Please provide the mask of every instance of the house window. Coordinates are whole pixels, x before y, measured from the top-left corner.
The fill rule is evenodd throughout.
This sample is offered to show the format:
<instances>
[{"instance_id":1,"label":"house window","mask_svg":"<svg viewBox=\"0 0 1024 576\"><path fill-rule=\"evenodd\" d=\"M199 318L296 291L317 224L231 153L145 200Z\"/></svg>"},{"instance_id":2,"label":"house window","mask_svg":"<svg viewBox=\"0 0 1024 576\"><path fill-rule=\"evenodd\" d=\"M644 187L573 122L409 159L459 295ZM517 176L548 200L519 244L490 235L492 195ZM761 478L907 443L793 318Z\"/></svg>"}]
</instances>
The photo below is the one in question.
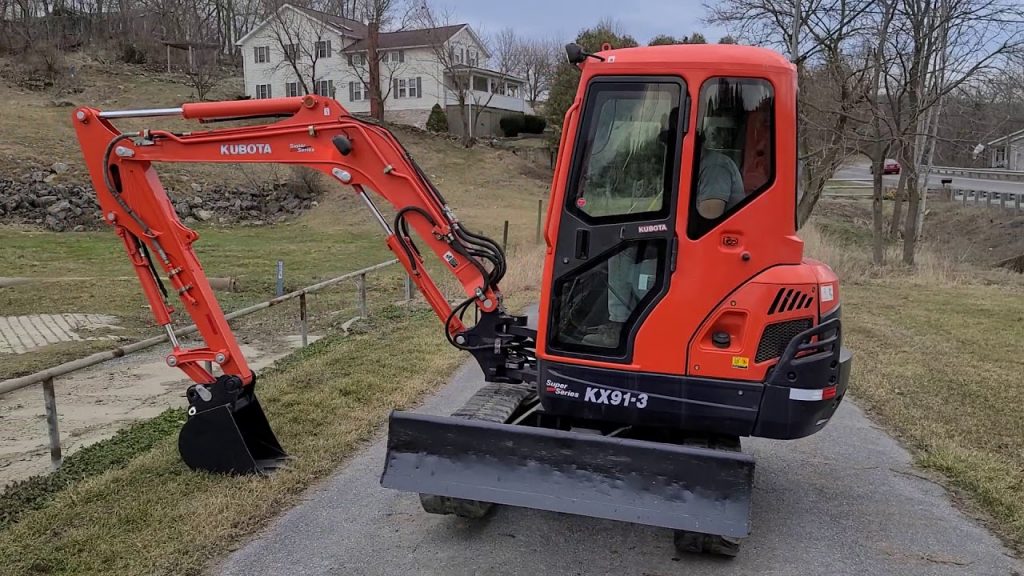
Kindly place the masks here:
<instances>
[{"instance_id":1,"label":"house window","mask_svg":"<svg viewBox=\"0 0 1024 576\"><path fill-rule=\"evenodd\" d=\"M292 61L296 60L298 56L298 48L296 44L288 44L283 46L284 55L287 60Z\"/></svg>"},{"instance_id":2,"label":"house window","mask_svg":"<svg viewBox=\"0 0 1024 576\"><path fill-rule=\"evenodd\" d=\"M361 53L362 54L350 54L348 57L348 62L350 66L365 66L367 61L366 60L366 55Z\"/></svg>"},{"instance_id":3,"label":"house window","mask_svg":"<svg viewBox=\"0 0 1024 576\"><path fill-rule=\"evenodd\" d=\"M257 84L255 87L255 95L256 99L266 99L272 97L271 84Z\"/></svg>"},{"instance_id":4,"label":"house window","mask_svg":"<svg viewBox=\"0 0 1024 576\"><path fill-rule=\"evenodd\" d=\"M288 97L294 97L299 96L299 82L289 82L285 84L285 95Z\"/></svg>"},{"instance_id":5,"label":"house window","mask_svg":"<svg viewBox=\"0 0 1024 576\"><path fill-rule=\"evenodd\" d=\"M254 49L254 59L255 63L269 63L269 46L255 46Z\"/></svg>"},{"instance_id":6,"label":"house window","mask_svg":"<svg viewBox=\"0 0 1024 576\"><path fill-rule=\"evenodd\" d=\"M392 96L396 98L422 98L422 86L421 77L404 79L394 79Z\"/></svg>"},{"instance_id":7,"label":"house window","mask_svg":"<svg viewBox=\"0 0 1024 576\"><path fill-rule=\"evenodd\" d=\"M331 40L325 41L315 41L315 53L317 58L329 58L331 55Z\"/></svg>"},{"instance_id":8,"label":"house window","mask_svg":"<svg viewBox=\"0 0 1024 576\"><path fill-rule=\"evenodd\" d=\"M360 101L369 99L369 95L368 86L364 83L355 81L353 82L349 82L349 93L350 101Z\"/></svg>"},{"instance_id":9,"label":"house window","mask_svg":"<svg viewBox=\"0 0 1024 576\"><path fill-rule=\"evenodd\" d=\"M487 77L475 76L473 78L473 90L483 92L488 92L489 90L488 81Z\"/></svg>"},{"instance_id":10,"label":"house window","mask_svg":"<svg viewBox=\"0 0 1024 576\"><path fill-rule=\"evenodd\" d=\"M467 58L468 62L467 63L471 66L479 66L479 52L475 50L471 51L467 50Z\"/></svg>"},{"instance_id":11,"label":"house window","mask_svg":"<svg viewBox=\"0 0 1024 576\"><path fill-rule=\"evenodd\" d=\"M451 59L457 64L463 64L465 60L465 50L462 46L457 48L453 46L454 47L450 47L449 54Z\"/></svg>"},{"instance_id":12,"label":"house window","mask_svg":"<svg viewBox=\"0 0 1024 576\"><path fill-rule=\"evenodd\" d=\"M333 99L334 93L334 89L333 80L320 80L315 83L315 93L321 96L332 97Z\"/></svg>"}]
</instances>

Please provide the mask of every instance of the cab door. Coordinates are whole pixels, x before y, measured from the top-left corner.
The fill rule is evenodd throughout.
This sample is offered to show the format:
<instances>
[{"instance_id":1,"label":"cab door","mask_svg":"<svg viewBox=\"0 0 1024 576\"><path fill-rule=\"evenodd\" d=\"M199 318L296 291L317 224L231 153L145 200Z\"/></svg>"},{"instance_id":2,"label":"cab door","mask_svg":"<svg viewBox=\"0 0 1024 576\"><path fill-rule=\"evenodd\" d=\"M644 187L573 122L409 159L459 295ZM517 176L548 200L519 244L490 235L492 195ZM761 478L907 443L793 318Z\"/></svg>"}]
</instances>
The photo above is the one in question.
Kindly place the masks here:
<instances>
[{"instance_id":1,"label":"cab door","mask_svg":"<svg viewBox=\"0 0 1024 576\"><path fill-rule=\"evenodd\" d=\"M668 291L678 246L675 231L681 150L688 114L685 82L680 77L595 77L587 86L556 237L545 352L550 356L630 363L635 337L647 314Z\"/></svg>"}]
</instances>

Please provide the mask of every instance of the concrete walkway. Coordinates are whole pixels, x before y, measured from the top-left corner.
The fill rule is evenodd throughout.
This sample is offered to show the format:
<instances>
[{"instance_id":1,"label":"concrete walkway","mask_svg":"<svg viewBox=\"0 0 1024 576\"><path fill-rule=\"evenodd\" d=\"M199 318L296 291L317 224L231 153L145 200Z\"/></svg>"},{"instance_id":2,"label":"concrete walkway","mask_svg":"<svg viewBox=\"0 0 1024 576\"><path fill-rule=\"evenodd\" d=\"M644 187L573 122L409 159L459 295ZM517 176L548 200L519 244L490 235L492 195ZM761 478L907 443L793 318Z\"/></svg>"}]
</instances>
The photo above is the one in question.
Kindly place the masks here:
<instances>
[{"instance_id":1,"label":"concrete walkway","mask_svg":"<svg viewBox=\"0 0 1024 576\"><path fill-rule=\"evenodd\" d=\"M734 560L675 554L669 530L504 506L482 522L428 515L421 510L416 496L382 489L378 483L384 456L384 438L373 443L257 538L228 558L215 572L226 575L517 575L683 575L876 576L958 575L1021 576L1024 568L990 533L954 508L944 490L913 469L909 453L869 421L848 398L826 430L810 438L787 442L748 440L744 447L758 459L751 534ZM481 385L481 375L475 364L462 369L448 386L424 405L422 412L446 415L459 406Z\"/></svg>"},{"instance_id":2,"label":"concrete walkway","mask_svg":"<svg viewBox=\"0 0 1024 576\"><path fill-rule=\"evenodd\" d=\"M81 335L77 331L108 329L122 330L116 325L117 317L94 314L40 314L36 315L0 317L0 353L11 353L20 354L52 344L81 340L116 339L116 335L99 336Z\"/></svg>"}]
</instances>

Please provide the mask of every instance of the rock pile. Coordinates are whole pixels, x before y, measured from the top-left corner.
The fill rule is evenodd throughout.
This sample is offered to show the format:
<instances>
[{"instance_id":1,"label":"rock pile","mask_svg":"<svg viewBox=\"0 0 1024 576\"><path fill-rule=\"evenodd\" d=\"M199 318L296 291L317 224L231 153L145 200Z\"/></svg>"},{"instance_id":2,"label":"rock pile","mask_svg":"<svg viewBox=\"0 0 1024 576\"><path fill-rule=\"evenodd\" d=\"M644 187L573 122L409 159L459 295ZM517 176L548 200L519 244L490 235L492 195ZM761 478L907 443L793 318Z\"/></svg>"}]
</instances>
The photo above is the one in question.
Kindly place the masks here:
<instances>
[{"instance_id":1,"label":"rock pile","mask_svg":"<svg viewBox=\"0 0 1024 576\"><path fill-rule=\"evenodd\" d=\"M102 227L101 214L91 186L55 183L56 176L68 171L69 165L59 162L52 165L49 170L36 170L15 178L0 177L0 223L37 225L51 231L77 231ZM191 184L188 190L167 190L180 217L188 224L207 221L219 224L247 223L256 225L281 221L289 216L317 205L319 193L298 183L265 185L255 189L232 186Z\"/></svg>"}]
</instances>

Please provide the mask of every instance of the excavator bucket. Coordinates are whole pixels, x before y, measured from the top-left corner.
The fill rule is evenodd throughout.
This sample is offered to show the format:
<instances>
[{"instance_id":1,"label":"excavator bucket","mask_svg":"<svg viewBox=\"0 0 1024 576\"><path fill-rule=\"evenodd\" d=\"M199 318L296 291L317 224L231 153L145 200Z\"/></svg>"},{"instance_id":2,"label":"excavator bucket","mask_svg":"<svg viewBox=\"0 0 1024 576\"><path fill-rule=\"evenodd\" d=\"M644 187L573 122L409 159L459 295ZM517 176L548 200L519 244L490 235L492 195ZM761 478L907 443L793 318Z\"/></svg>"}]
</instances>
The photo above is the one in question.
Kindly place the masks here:
<instances>
[{"instance_id":1,"label":"excavator bucket","mask_svg":"<svg viewBox=\"0 0 1024 576\"><path fill-rule=\"evenodd\" d=\"M258 400L250 386L240 390L231 401L217 402L215 398L205 400L190 387L188 395L190 402L189 417L179 433L179 451L185 463L192 469L224 474L268 474L283 464L287 457L273 432Z\"/></svg>"},{"instance_id":2,"label":"excavator bucket","mask_svg":"<svg viewBox=\"0 0 1024 576\"><path fill-rule=\"evenodd\" d=\"M754 458L740 452L692 447L558 430L396 411L391 414L386 461L381 483L386 488L596 517L730 537L743 537L749 534L749 515L754 466Z\"/></svg>"}]
</instances>

